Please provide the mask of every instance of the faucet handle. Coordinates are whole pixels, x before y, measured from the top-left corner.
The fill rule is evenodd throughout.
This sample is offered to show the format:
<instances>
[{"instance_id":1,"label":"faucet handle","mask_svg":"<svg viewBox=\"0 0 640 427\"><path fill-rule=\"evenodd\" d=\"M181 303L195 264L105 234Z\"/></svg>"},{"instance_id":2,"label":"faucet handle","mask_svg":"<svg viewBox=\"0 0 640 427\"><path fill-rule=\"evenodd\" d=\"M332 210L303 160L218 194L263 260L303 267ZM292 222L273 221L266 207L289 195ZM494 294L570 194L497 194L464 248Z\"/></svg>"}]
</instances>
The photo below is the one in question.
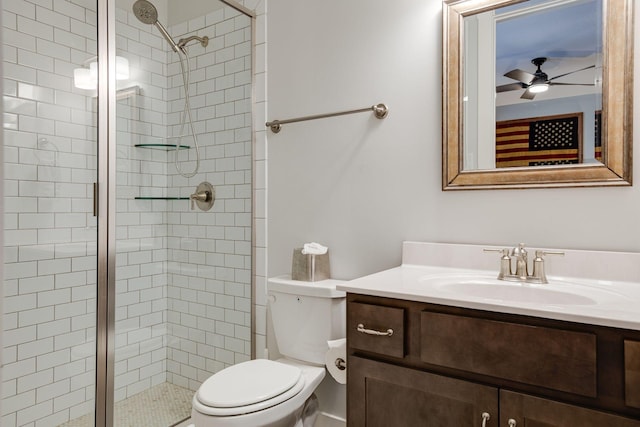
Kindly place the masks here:
<instances>
[{"instance_id":1,"label":"faucet handle","mask_svg":"<svg viewBox=\"0 0 640 427\"><path fill-rule=\"evenodd\" d=\"M493 252L500 253L504 256L507 256L508 258L510 250L507 248L502 249L498 249L484 248L483 251L486 252Z\"/></svg>"},{"instance_id":2,"label":"faucet handle","mask_svg":"<svg viewBox=\"0 0 640 427\"><path fill-rule=\"evenodd\" d=\"M565 252L555 251L550 251L536 250L536 257L540 257L548 255L559 255L564 256L565 254Z\"/></svg>"},{"instance_id":3,"label":"faucet handle","mask_svg":"<svg viewBox=\"0 0 640 427\"><path fill-rule=\"evenodd\" d=\"M502 253L500 264L500 270L498 275L498 279L501 280L506 276L512 275L511 266L511 259L509 255L509 249L505 248L506 249L490 249L486 248L482 250L485 252L497 252Z\"/></svg>"},{"instance_id":4,"label":"faucet handle","mask_svg":"<svg viewBox=\"0 0 640 427\"><path fill-rule=\"evenodd\" d=\"M552 251L548 251L538 250L535 252L535 256L533 264L533 271L530 280L535 283L539 283L544 284L549 283L546 277L546 273L544 267L544 261L543 257L547 255L557 255L564 256L565 254L564 252Z\"/></svg>"}]
</instances>

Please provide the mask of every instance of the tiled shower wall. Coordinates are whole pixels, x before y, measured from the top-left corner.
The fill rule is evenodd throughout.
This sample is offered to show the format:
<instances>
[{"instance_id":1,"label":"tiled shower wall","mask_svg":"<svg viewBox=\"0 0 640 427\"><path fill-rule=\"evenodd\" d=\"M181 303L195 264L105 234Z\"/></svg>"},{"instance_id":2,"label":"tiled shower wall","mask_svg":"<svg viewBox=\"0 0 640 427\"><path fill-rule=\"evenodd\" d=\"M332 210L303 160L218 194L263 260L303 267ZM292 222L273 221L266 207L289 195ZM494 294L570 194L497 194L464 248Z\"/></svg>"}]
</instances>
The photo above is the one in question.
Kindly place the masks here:
<instances>
[{"instance_id":1,"label":"tiled shower wall","mask_svg":"<svg viewBox=\"0 0 640 427\"><path fill-rule=\"evenodd\" d=\"M251 21L235 12L220 12L171 28L177 39L181 33L196 31L212 38L209 47L192 46L192 104L202 155L201 172L191 180L176 176L172 152L136 148L134 144L163 142L167 135L175 135L181 107L179 65L163 39L150 26L139 23L128 11L117 10L117 54L129 58L132 75L126 86L137 85L137 94L118 100L117 118L117 251L116 397L117 401L167 380L194 390L207 376L225 366L251 357L251 250L264 254L264 238L257 237L257 248L251 248L251 223L264 217L264 208L252 219L251 52ZM5 269L3 334L4 370L2 425L53 426L92 411L94 391L95 257L96 222L91 213L91 185L95 180L95 100L91 94L73 87L72 70L96 53L94 0L17 0L3 3L5 114ZM211 212L190 212L188 201L136 200L137 196L187 196L205 179L217 189L217 201ZM264 315L257 317L258 349L264 348ZM258 281L264 283L264 262L257 263ZM264 192L264 173L259 173L258 192ZM253 164L264 163L264 150L260 150ZM258 295L256 308L263 308L263 298ZM262 7L261 1L246 7ZM255 121L263 123L263 113ZM266 234L262 225L258 236Z\"/></svg>"},{"instance_id":2,"label":"tiled shower wall","mask_svg":"<svg viewBox=\"0 0 640 427\"><path fill-rule=\"evenodd\" d=\"M191 210L188 202L172 203L168 215L168 340L167 368L169 382L194 390L213 373L229 365L251 359L251 241L252 119L251 112L252 54L250 18L226 6L208 15L169 28L176 39L194 34L211 38L206 48L197 43L190 44L188 49L192 68L190 78L191 106L201 157L199 173L189 179L178 175L173 164L169 165L169 187L184 195L193 193L199 183L206 180L215 187L216 202L210 211ZM181 67L176 55L170 55L168 100L169 104L168 126L171 136L180 135L180 122L184 104ZM183 171L192 171L194 165L194 161L182 163ZM193 146L193 140L185 136L183 143ZM195 149L187 151L190 159L195 159ZM180 159L187 159L185 150Z\"/></svg>"},{"instance_id":3,"label":"tiled shower wall","mask_svg":"<svg viewBox=\"0 0 640 427\"><path fill-rule=\"evenodd\" d=\"M51 426L91 411L93 407L95 352L96 221L92 214L92 184L96 179L95 100L73 86L73 69L96 53L96 23L95 2L83 0L30 1L13 0L3 2L4 131L5 239L3 319L3 343L2 426Z\"/></svg>"},{"instance_id":4,"label":"tiled shower wall","mask_svg":"<svg viewBox=\"0 0 640 427\"><path fill-rule=\"evenodd\" d=\"M163 149L140 148L135 145L166 144L166 93L167 89L166 62L168 52L162 36L151 33L151 26L141 23L130 11L116 9L116 52L129 60L131 77L129 81L120 83L135 89L120 97L116 105L117 135L116 293L115 392L116 402L166 381L166 338L167 278L166 273L167 251L167 209L169 202L165 200L142 200L135 197L162 197L168 194L167 184L168 152Z\"/></svg>"},{"instance_id":5,"label":"tiled shower wall","mask_svg":"<svg viewBox=\"0 0 640 427\"><path fill-rule=\"evenodd\" d=\"M183 129L180 123L184 108L184 91L180 63L163 38L148 25L142 24L129 11L118 11L117 33L119 53L128 57L139 89L135 95L124 98L118 102L118 228L116 388L116 399L128 397L154 385L166 381L194 390L211 374L231 364L250 359L251 350L251 64L251 20L229 7L168 29L175 39L193 34L211 38L206 48L196 43L188 45L189 59L183 66L190 68L190 96L193 122L200 149L200 166L197 175L189 179L178 175L174 165L175 151L135 147L136 144L187 144L191 149L180 151L181 169L187 173L195 167L195 149L188 122ZM189 201L141 200L134 197L188 197L202 180L210 182L216 189L216 202L210 211L191 210Z\"/></svg>"}]
</instances>

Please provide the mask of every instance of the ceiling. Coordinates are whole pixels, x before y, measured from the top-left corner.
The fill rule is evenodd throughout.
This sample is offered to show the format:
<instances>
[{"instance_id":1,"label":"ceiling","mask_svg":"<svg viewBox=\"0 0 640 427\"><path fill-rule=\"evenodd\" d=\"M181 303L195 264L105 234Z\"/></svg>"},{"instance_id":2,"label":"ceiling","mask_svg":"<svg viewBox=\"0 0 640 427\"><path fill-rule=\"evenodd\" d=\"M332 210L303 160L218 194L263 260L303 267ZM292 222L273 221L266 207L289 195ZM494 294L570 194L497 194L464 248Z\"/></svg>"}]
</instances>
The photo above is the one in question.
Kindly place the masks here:
<instances>
[{"instance_id":1,"label":"ceiling","mask_svg":"<svg viewBox=\"0 0 640 427\"><path fill-rule=\"evenodd\" d=\"M496 86L515 82L503 75L513 69L520 69L533 74L537 69L531 62L532 58L543 57L549 58L542 66L542 70L551 78L560 74L571 72L590 65L597 65L591 69L560 78L556 81L571 83L593 83L601 73L602 33L602 0L532 0L496 10ZM544 98L576 94L593 93L595 89L575 86L569 87L556 87L544 94ZM513 98L513 102L517 102L522 91L513 91L500 93L501 98Z\"/></svg>"}]
</instances>

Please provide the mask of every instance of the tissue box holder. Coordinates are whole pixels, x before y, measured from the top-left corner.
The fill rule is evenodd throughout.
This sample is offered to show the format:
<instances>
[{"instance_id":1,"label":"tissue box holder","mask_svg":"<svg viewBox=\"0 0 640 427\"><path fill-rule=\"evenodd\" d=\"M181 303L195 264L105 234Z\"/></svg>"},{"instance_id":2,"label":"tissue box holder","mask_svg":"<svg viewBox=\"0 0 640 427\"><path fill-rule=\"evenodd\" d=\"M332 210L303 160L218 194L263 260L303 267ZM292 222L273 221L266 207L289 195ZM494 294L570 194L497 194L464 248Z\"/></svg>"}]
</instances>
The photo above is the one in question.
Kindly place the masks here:
<instances>
[{"instance_id":1,"label":"tissue box holder","mask_svg":"<svg viewBox=\"0 0 640 427\"><path fill-rule=\"evenodd\" d=\"M291 271L292 280L307 281L311 282L329 279L330 277L330 273L329 252L321 255L302 254L302 248L297 248L293 250L292 267L292 273Z\"/></svg>"}]
</instances>

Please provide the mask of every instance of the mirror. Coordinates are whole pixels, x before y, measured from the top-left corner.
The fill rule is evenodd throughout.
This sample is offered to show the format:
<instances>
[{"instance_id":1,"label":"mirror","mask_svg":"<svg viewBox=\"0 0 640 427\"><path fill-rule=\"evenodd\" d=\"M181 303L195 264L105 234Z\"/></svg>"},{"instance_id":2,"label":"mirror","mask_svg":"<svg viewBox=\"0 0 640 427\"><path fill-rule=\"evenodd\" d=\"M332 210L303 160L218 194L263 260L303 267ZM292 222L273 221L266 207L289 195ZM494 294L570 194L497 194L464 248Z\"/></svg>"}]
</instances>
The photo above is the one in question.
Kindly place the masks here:
<instances>
[{"instance_id":1,"label":"mirror","mask_svg":"<svg viewBox=\"0 0 640 427\"><path fill-rule=\"evenodd\" d=\"M600 186L631 185L633 47L633 25L632 0L443 0L443 190L577 186Z\"/></svg>"}]
</instances>

